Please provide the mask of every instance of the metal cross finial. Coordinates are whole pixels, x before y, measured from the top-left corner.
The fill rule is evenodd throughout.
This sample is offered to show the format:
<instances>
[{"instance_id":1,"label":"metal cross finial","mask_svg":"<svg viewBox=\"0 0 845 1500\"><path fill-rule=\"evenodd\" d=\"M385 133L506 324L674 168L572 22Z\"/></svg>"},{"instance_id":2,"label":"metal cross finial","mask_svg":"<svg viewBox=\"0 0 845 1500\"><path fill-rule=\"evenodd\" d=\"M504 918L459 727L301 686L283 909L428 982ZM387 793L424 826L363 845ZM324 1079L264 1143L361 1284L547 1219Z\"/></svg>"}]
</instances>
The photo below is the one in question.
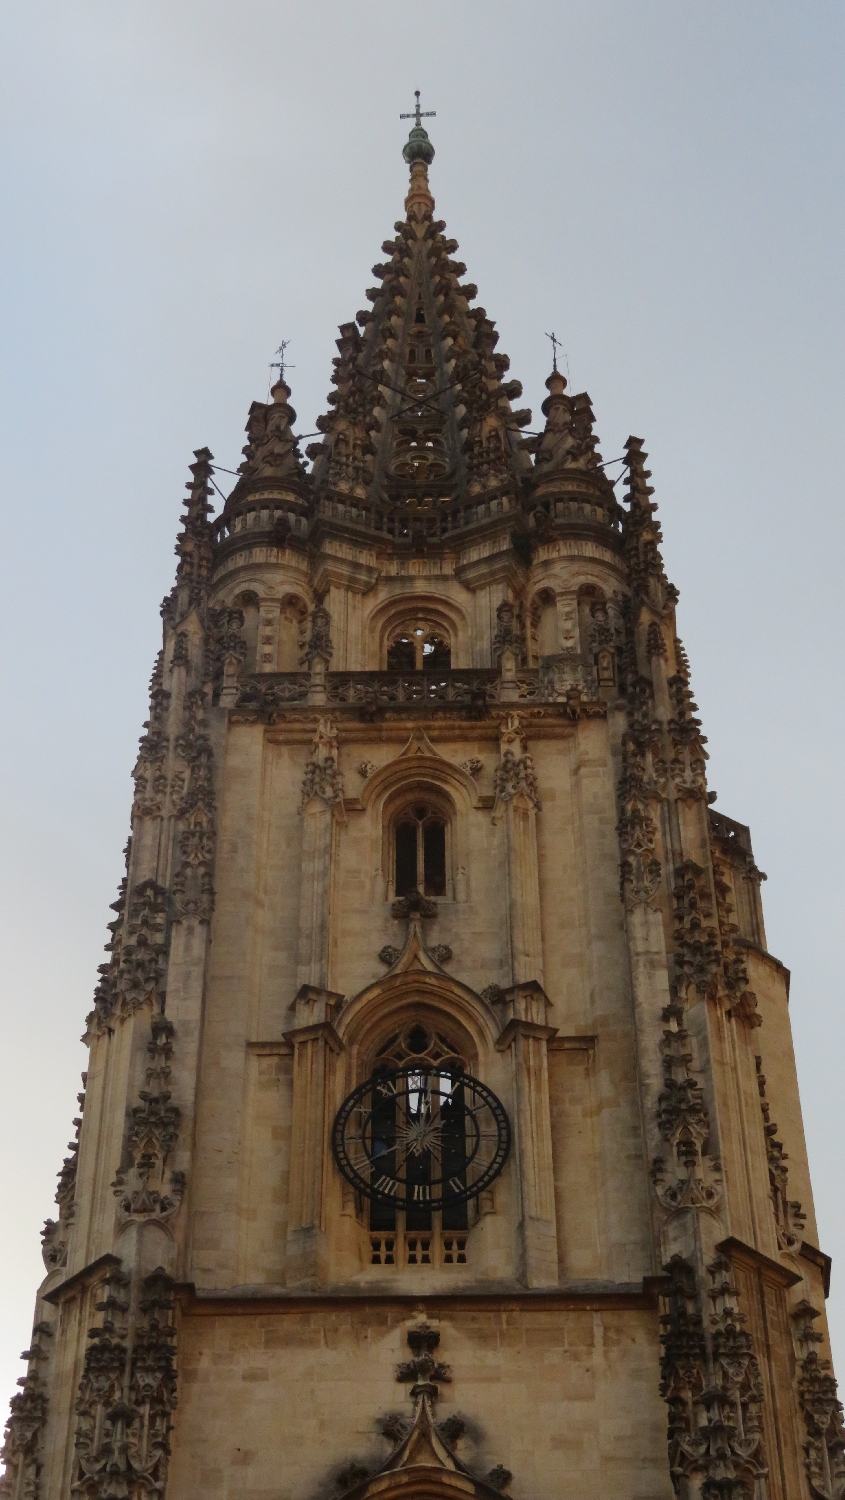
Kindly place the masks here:
<instances>
[{"instance_id":1,"label":"metal cross finial","mask_svg":"<svg viewBox=\"0 0 845 1500\"><path fill-rule=\"evenodd\" d=\"M400 119L414 119L416 128L420 128L422 118L436 117L436 111L421 111L420 106L420 91L416 89L415 94L416 104L414 113L400 113Z\"/></svg>"},{"instance_id":2,"label":"metal cross finial","mask_svg":"<svg viewBox=\"0 0 845 1500\"><path fill-rule=\"evenodd\" d=\"M554 332L550 333L546 333L545 337L549 337L553 347L553 370L557 373L557 349L560 342Z\"/></svg>"},{"instance_id":3,"label":"metal cross finial","mask_svg":"<svg viewBox=\"0 0 845 1500\"><path fill-rule=\"evenodd\" d=\"M295 368L285 360L285 351L291 340L283 340L275 352L280 358L270 364L270 368L279 370L280 379L284 379L285 370Z\"/></svg>"}]
</instances>

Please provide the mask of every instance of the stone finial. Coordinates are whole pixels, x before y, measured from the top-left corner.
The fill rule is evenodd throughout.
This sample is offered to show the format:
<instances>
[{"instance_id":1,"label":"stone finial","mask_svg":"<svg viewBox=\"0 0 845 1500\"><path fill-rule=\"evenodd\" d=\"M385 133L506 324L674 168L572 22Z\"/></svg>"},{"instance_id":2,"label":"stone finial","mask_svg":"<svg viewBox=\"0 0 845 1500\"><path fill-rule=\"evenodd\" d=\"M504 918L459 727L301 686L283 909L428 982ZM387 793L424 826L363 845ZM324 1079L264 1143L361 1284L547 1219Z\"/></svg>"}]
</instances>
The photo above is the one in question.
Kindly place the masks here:
<instances>
[{"instance_id":1,"label":"stone finial","mask_svg":"<svg viewBox=\"0 0 845 1500\"><path fill-rule=\"evenodd\" d=\"M434 1352L440 1344L440 1331L427 1324L422 1324L407 1331L407 1339L413 1357L399 1366L397 1372L397 1381L412 1383L411 1396L415 1398L422 1395L433 1401L439 1395L438 1384L451 1382L451 1368L434 1358Z\"/></svg>"}]
</instances>

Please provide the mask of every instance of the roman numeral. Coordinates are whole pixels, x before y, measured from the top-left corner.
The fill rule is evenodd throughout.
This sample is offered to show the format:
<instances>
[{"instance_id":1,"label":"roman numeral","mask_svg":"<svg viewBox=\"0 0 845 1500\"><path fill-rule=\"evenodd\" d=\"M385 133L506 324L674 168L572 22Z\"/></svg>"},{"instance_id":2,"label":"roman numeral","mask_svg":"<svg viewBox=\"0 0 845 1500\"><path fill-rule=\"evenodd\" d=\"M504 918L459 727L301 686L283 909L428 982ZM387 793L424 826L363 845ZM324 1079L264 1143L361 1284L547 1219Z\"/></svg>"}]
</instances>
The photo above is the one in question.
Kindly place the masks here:
<instances>
[{"instance_id":1,"label":"roman numeral","mask_svg":"<svg viewBox=\"0 0 845 1500\"><path fill-rule=\"evenodd\" d=\"M375 1190L388 1195L393 1195L397 1192L399 1184L396 1180L383 1175L379 1178L375 1184Z\"/></svg>"}]
</instances>

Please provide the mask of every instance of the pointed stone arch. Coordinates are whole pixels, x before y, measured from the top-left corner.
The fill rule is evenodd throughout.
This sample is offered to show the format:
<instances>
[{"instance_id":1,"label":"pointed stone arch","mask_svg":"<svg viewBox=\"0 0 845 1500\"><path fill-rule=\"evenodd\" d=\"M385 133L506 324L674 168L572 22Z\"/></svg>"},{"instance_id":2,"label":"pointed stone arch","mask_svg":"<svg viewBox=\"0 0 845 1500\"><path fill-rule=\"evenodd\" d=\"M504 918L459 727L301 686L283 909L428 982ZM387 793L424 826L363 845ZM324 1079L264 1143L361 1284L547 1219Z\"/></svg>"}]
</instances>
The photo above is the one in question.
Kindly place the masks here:
<instances>
[{"instance_id":1,"label":"pointed stone arch","mask_svg":"<svg viewBox=\"0 0 845 1500\"><path fill-rule=\"evenodd\" d=\"M382 871L386 890L391 889L391 831L393 820L406 802L430 799L446 813L450 824L447 837L448 869L447 899L467 901L471 882L468 819L471 812L487 805L490 799L482 799L476 783L467 771L442 756L423 731L415 731L399 755L368 776L360 794L361 806L371 814L374 865Z\"/></svg>"},{"instance_id":2,"label":"pointed stone arch","mask_svg":"<svg viewBox=\"0 0 845 1500\"><path fill-rule=\"evenodd\" d=\"M413 1017L444 1027L465 1056L468 1066L483 1080L489 1058L501 1029L501 1023L490 1004L469 987L445 972L429 954L418 930L413 931L402 954L387 974L358 993L344 1008L336 1023L337 1034L351 1056L360 1060L360 1066L365 1067L380 1041L394 1024L399 1026Z\"/></svg>"},{"instance_id":3,"label":"pointed stone arch","mask_svg":"<svg viewBox=\"0 0 845 1500\"><path fill-rule=\"evenodd\" d=\"M461 809L477 808L482 805L477 785L469 773L442 756L423 731L415 731L399 754L369 776L360 792L360 800L365 807L380 807L393 790L403 786L426 781L452 794Z\"/></svg>"}]
</instances>

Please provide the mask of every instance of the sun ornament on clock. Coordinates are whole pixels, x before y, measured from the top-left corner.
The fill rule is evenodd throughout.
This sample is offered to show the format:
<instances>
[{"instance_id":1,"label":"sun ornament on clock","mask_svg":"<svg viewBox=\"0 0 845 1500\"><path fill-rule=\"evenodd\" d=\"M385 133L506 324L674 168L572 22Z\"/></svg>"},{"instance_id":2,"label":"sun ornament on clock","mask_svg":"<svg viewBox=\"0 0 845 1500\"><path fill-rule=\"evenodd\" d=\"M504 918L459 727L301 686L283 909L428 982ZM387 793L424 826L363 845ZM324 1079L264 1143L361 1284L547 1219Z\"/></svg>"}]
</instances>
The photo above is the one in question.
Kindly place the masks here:
<instances>
[{"instance_id":1,"label":"sun ornament on clock","mask_svg":"<svg viewBox=\"0 0 845 1500\"><path fill-rule=\"evenodd\" d=\"M485 1084L449 1063L448 1069L409 1067L381 1070L357 1087L344 1101L335 1119L332 1134L332 1151L341 1174L366 1198L402 1209L444 1210L480 1196L502 1172L510 1150L511 1132L507 1114L499 1099Z\"/></svg>"}]
</instances>

